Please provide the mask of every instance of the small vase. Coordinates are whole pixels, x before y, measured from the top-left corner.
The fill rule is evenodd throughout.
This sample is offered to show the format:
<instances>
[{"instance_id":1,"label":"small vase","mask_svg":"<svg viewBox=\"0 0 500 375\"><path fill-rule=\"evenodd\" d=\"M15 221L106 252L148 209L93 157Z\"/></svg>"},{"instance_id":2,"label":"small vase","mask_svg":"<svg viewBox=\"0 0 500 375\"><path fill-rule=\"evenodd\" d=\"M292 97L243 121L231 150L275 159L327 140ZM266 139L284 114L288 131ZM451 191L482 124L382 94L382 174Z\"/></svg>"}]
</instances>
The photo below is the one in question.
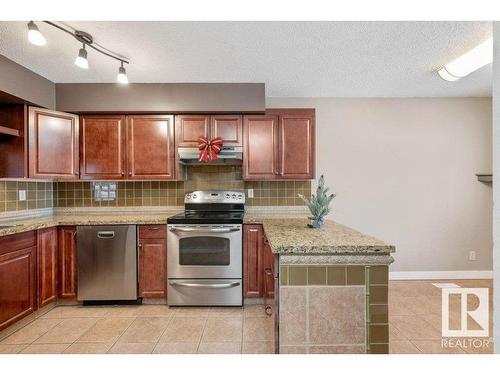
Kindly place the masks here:
<instances>
[{"instance_id":1,"label":"small vase","mask_svg":"<svg viewBox=\"0 0 500 375\"><path fill-rule=\"evenodd\" d=\"M322 220L312 219L311 223L307 225L311 228L318 229L322 229L324 226L324 220Z\"/></svg>"}]
</instances>

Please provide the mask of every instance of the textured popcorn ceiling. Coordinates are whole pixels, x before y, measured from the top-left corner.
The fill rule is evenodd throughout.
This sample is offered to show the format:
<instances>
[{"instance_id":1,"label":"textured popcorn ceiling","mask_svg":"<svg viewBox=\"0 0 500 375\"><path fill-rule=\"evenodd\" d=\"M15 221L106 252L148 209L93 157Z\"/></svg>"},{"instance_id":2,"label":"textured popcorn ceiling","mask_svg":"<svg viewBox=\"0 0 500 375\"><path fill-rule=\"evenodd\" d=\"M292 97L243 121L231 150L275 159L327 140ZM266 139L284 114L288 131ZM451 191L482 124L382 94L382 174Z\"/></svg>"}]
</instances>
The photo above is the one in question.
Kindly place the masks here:
<instances>
[{"instance_id":1,"label":"textured popcorn ceiling","mask_svg":"<svg viewBox=\"0 0 500 375\"><path fill-rule=\"evenodd\" d=\"M491 96L491 66L486 67L457 82L449 83L439 78L435 70L492 35L491 23L487 22L201 22L95 22L69 22L69 24L92 34L97 42L132 59L128 69L130 82L265 82L267 97L416 97L439 96ZM85 71L72 64L80 47L70 36L42 23L37 23L48 40L48 45L42 48L28 44L26 22L0 22L0 53L55 82L115 82L118 65L89 49L90 70Z\"/></svg>"}]
</instances>

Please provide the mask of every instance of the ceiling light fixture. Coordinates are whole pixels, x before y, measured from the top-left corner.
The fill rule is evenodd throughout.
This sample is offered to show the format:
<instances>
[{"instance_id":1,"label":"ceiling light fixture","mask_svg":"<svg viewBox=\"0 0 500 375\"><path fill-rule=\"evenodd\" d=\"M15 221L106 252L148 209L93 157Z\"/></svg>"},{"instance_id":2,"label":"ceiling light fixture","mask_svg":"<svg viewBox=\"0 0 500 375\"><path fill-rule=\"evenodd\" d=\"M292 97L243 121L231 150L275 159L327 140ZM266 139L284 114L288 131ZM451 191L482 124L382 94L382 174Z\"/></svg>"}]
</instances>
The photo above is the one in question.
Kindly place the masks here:
<instances>
[{"instance_id":1,"label":"ceiling light fixture","mask_svg":"<svg viewBox=\"0 0 500 375\"><path fill-rule=\"evenodd\" d=\"M79 51L78 57L74 60L76 65L84 69L88 69L88 63L86 47L89 47L101 54L120 62L119 73L118 71L117 81L123 84L128 83L128 79L124 65L125 64L129 64L129 58L120 55L96 43L93 39L92 35L80 30L77 30L66 24L60 22L56 23L49 21L43 21L43 22L72 36L79 42L83 44L83 46ZM36 24L32 20L28 24L28 37L31 43L38 45L42 45L46 44L46 40L40 32Z\"/></svg>"},{"instance_id":2,"label":"ceiling light fixture","mask_svg":"<svg viewBox=\"0 0 500 375\"><path fill-rule=\"evenodd\" d=\"M121 67L120 65L117 77L117 81L122 84L128 84L128 78L126 74L126 70L123 65L123 62L121 62Z\"/></svg>"},{"instance_id":3,"label":"ceiling light fixture","mask_svg":"<svg viewBox=\"0 0 500 375\"><path fill-rule=\"evenodd\" d=\"M28 40L33 44L38 46L42 46L46 44L46 40L42 33L39 30L37 25L32 21L31 20L28 24Z\"/></svg>"},{"instance_id":4,"label":"ceiling light fixture","mask_svg":"<svg viewBox=\"0 0 500 375\"><path fill-rule=\"evenodd\" d=\"M83 46L79 51L79 53L76 59L75 60L75 65L79 66L79 67L84 69L88 69L87 51L85 49L85 44L83 44Z\"/></svg>"},{"instance_id":5,"label":"ceiling light fixture","mask_svg":"<svg viewBox=\"0 0 500 375\"><path fill-rule=\"evenodd\" d=\"M490 38L477 46L438 70L440 77L448 81L455 81L468 75L493 61L493 39Z\"/></svg>"}]
</instances>

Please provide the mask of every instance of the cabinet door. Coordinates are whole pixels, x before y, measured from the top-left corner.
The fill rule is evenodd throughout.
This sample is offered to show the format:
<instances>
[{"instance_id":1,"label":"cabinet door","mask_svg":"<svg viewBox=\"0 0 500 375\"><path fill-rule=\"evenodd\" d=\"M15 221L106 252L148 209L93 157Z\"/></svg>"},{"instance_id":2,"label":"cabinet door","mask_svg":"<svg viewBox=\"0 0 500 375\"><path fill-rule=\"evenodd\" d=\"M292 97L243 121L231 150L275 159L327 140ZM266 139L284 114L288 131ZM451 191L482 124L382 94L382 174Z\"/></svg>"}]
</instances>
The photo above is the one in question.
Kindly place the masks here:
<instances>
[{"instance_id":1,"label":"cabinet door","mask_svg":"<svg viewBox=\"0 0 500 375\"><path fill-rule=\"evenodd\" d=\"M79 179L79 120L77 115L67 113L52 111L40 108L30 107L29 112L29 178L38 178Z\"/></svg>"},{"instance_id":2,"label":"cabinet door","mask_svg":"<svg viewBox=\"0 0 500 375\"><path fill-rule=\"evenodd\" d=\"M315 143L314 140L315 136L314 125L314 111L308 110L294 110L293 112L280 114L280 168L279 172L280 178L293 179L310 179L314 178Z\"/></svg>"},{"instance_id":3,"label":"cabinet door","mask_svg":"<svg viewBox=\"0 0 500 375\"><path fill-rule=\"evenodd\" d=\"M139 296L145 298L165 298L167 294L167 242L166 238L141 238L139 244Z\"/></svg>"},{"instance_id":4,"label":"cabinet door","mask_svg":"<svg viewBox=\"0 0 500 375\"><path fill-rule=\"evenodd\" d=\"M63 226L58 228L58 292L59 298L68 299L77 299L77 266L76 231L76 227L72 226Z\"/></svg>"},{"instance_id":5,"label":"cabinet door","mask_svg":"<svg viewBox=\"0 0 500 375\"><path fill-rule=\"evenodd\" d=\"M117 180L124 179L125 174L124 170L125 166L125 116L107 115L94 115L92 116L81 116L81 125L80 157L81 163L80 171L82 179L110 179Z\"/></svg>"},{"instance_id":6,"label":"cabinet door","mask_svg":"<svg viewBox=\"0 0 500 375\"><path fill-rule=\"evenodd\" d=\"M267 239L264 234L263 241L263 282L265 286L264 291L268 293L263 297L271 299L274 298L274 291L275 287L274 282L274 270L275 272L274 260L275 256L272 252L271 247Z\"/></svg>"},{"instance_id":7,"label":"cabinet door","mask_svg":"<svg viewBox=\"0 0 500 375\"><path fill-rule=\"evenodd\" d=\"M36 238L35 232L29 232L0 238L0 330L1 330L28 315L36 309L35 300L35 282Z\"/></svg>"},{"instance_id":8,"label":"cabinet door","mask_svg":"<svg viewBox=\"0 0 500 375\"><path fill-rule=\"evenodd\" d=\"M127 117L127 148L128 170L128 179L175 179L174 129L173 116L163 115L136 115Z\"/></svg>"},{"instance_id":9,"label":"cabinet door","mask_svg":"<svg viewBox=\"0 0 500 375\"><path fill-rule=\"evenodd\" d=\"M38 230L37 250L38 272L38 294L38 306L39 308L56 301L57 297L57 228L53 227L54 228L49 228Z\"/></svg>"},{"instance_id":10,"label":"cabinet door","mask_svg":"<svg viewBox=\"0 0 500 375\"><path fill-rule=\"evenodd\" d=\"M263 115L259 116L244 116L244 143L243 178L246 180L259 180L276 179L278 171L278 117L273 115Z\"/></svg>"},{"instance_id":11,"label":"cabinet door","mask_svg":"<svg viewBox=\"0 0 500 375\"><path fill-rule=\"evenodd\" d=\"M242 137L242 117L239 115L215 115L211 117L211 131L210 138L222 137L224 147L225 146L243 146Z\"/></svg>"},{"instance_id":12,"label":"cabinet door","mask_svg":"<svg viewBox=\"0 0 500 375\"><path fill-rule=\"evenodd\" d=\"M209 138L209 131L210 117L207 115L176 115L175 121L176 147L198 147L198 138L204 136Z\"/></svg>"},{"instance_id":13,"label":"cabinet door","mask_svg":"<svg viewBox=\"0 0 500 375\"><path fill-rule=\"evenodd\" d=\"M244 251L244 276L243 280L244 284L244 298L263 297L263 274L262 270L263 264L262 254L263 242L263 231L261 225L244 225L243 251Z\"/></svg>"}]
</instances>

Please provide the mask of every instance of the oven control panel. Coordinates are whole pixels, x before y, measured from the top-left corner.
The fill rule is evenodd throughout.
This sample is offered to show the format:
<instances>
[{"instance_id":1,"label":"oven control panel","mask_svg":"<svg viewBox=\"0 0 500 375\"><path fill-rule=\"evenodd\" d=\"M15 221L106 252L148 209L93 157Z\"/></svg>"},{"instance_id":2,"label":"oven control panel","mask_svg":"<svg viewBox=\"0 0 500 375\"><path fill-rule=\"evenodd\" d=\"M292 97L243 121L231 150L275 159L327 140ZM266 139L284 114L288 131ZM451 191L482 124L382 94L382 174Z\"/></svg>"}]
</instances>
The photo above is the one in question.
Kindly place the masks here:
<instances>
[{"instance_id":1,"label":"oven control panel","mask_svg":"<svg viewBox=\"0 0 500 375\"><path fill-rule=\"evenodd\" d=\"M185 194L185 198L184 203L234 203L245 204L245 193L240 191L196 191Z\"/></svg>"}]
</instances>

